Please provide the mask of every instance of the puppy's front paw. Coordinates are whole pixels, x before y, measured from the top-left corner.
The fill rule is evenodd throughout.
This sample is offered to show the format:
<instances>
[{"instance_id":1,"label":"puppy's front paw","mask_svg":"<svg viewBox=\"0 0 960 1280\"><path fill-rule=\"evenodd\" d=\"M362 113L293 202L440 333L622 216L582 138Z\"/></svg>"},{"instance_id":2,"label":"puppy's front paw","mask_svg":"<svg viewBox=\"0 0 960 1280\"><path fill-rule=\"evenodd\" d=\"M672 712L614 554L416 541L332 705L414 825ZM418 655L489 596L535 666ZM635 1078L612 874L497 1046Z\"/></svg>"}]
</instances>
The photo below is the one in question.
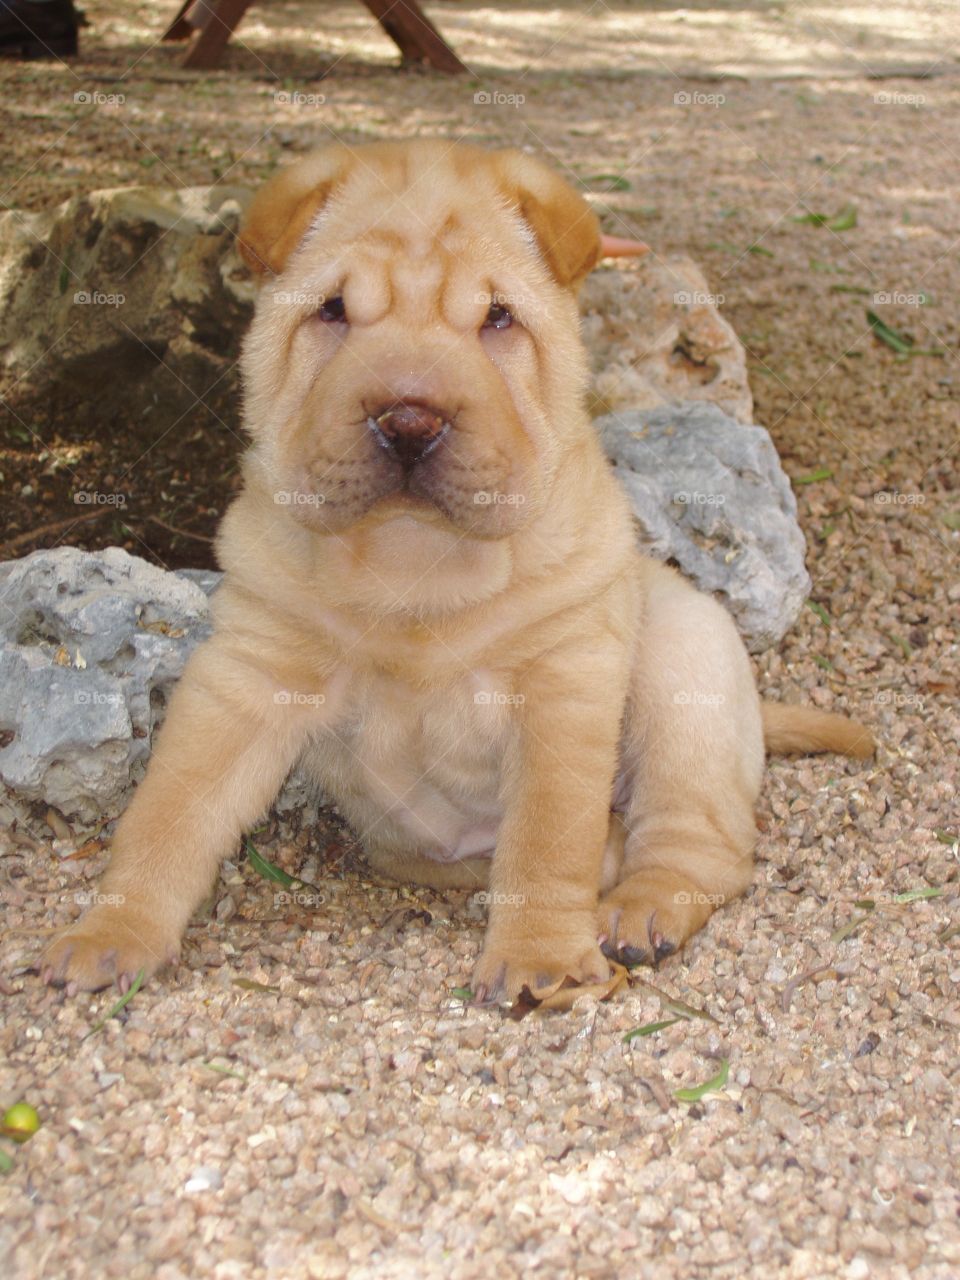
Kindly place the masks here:
<instances>
[{"instance_id":1,"label":"puppy's front paw","mask_svg":"<svg viewBox=\"0 0 960 1280\"><path fill-rule=\"evenodd\" d=\"M171 934L158 920L130 906L104 904L93 907L74 925L56 937L42 954L39 964L42 981L54 986L65 986L70 996L80 990L97 991L116 981L125 992L142 969L148 978L165 964L175 963L179 955L179 937Z\"/></svg>"},{"instance_id":2,"label":"puppy's front paw","mask_svg":"<svg viewBox=\"0 0 960 1280\"><path fill-rule=\"evenodd\" d=\"M712 912L723 900L722 895L707 895L693 880L664 868L656 868L631 875L609 893L600 903L597 927L605 955L629 968L644 963L655 965L674 952L706 922Z\"/></svg>"},{"instance_id":3,"label":"puppy's front paw","mask_svg":"<svg viewBox=\"0 0 960 1280\"><path fill-rule=\"evenodd\" d=\"M526 920L511 929L491 926L473 976L473 989L477 1003L487 1003L502 999L513 1002L526 986L534 996L569 977L578 983L603 982L609 977L610 969L596 941L592 915L585 911L576 915L564 914L538 921Z\"/></svg>"}]
</instances>

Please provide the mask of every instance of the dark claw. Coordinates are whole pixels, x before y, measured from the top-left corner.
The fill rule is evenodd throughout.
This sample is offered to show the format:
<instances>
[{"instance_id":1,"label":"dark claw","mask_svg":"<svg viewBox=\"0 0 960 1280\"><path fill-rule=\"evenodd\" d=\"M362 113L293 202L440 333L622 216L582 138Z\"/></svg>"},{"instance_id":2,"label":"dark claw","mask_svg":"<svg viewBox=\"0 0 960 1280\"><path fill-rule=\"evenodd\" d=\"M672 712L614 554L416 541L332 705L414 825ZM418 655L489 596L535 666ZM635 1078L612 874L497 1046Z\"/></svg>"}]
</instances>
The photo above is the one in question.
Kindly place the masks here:
<instances>
[{"instance_id":1,"label":"dark claw","mask_svg":"<svg viewBox=\"0 0 960 1280\"><path fill-rule=\"evenodd\" d=\"M615 958L623 965L629 969L637 967L649 962L649 953L645 950L632 946L626 945L619 948Z\"/></svg>"},{"instance_id":2,"label":"dark claw","mask_svg":"<svg viewBox=\"0 0 960 1280\"><path fill-rule=\"evenodd\" d=\"M629 945L616 946L605 940L600 946L601 953L609 960L630 969L634 968L649 962L649 952Z\"/></svg>"},{"instance_id":3,"label":"dark claw","mask_svg":"<svg viewBox=\"0 0 960 1280\"><path fill-rule=\"evenodd\" d=\"M653 957L653 964L654 968L658 967L661 961L666 958L675 953L677 949L676 945L668 940L661 938L655 943Z\"/></svg>"}]
</instances>

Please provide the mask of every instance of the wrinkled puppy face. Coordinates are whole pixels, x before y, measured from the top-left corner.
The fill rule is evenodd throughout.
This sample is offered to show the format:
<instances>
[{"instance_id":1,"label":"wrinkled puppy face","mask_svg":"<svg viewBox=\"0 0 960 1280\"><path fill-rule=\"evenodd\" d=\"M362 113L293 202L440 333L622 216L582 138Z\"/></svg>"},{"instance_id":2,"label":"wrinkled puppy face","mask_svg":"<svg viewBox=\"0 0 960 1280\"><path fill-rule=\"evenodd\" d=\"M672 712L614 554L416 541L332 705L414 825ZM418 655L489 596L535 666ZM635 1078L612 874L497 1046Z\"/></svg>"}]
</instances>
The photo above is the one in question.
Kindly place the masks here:
<instances>
[{"instance_id":1,"label":"wrinkled puppy face","mask_svg":"<svg viewBox=\"0 0 960 1280\"><path fill-rule=\"evenodd\" d=\"M318 532L340 533L355 526L405 517L479 538L503 538L534 517L548 499L553 475L582 396L584 369L574 291L599 254L598 224L588 205L549 170L519 153L489 153L436 140L323 150L278 175L257 195L241 233L241 250L264 282L243 356L248 425L256 441L255 454L280 506Z\"/></svg>"}]
</instances>

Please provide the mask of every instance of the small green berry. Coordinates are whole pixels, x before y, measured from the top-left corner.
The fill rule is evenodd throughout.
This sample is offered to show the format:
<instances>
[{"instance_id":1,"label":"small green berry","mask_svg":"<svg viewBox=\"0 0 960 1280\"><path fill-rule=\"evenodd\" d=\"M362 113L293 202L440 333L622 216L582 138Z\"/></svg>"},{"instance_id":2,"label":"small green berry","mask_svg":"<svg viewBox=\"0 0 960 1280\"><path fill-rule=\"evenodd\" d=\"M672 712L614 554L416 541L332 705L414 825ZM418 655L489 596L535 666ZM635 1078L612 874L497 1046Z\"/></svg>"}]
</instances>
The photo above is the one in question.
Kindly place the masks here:
<instances>
[{"instance_id":1,"label":"small green berry","mask_svg":"<svg viewBox=\"0 0 960 1280\"><path fill-rule=\"evenodd\" d=\"M40 1126L40 1118L35 1108L23 1101L12 1106L4 1113L2 1121L2 1130L4 1135L19 1143L23 1143L27 1141L36 1133Z\"/></svg>"}]
</instances>

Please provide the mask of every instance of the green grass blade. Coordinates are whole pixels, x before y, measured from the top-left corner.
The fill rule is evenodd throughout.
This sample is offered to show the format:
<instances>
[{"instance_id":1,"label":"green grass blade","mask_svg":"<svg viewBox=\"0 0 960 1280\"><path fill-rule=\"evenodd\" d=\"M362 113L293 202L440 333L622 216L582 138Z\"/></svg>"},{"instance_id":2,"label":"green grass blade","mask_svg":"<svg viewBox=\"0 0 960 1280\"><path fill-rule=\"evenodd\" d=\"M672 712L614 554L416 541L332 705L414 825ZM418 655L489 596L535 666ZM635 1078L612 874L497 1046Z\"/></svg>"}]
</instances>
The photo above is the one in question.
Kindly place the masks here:
<instances>
[{"instance_id":1,"label":"green grass blade","mask_svg":"<svg viewBox=\"0 0 960 1280\"><path fill-rule=\"evenodd\" d=\"M691 1088L683 1088L674 1091L674 1096L680 1101L691 1103L699 1101L709 1092L722 1090L727 1082L729 1074L729 1061L724 1059L717 1074L709 1080L698 1086Z\"/></svg>"},{"instance_id":2,"label":"green grass blade","mask_svg":"<svg viewBox=\"0 0 960 1280\"><path fill-rule=\"evenodd\" d=\"M830 629L832 625L832 621L829 614L825 608L816 602L808 599L806 603L809 609L818 617L825 627Z\"/></svg>"},{"instance_id":3,"label":"green grass blade","mask_svg":"<svg viewBox=\"0 0 960 1280\"><path fill-rule=\"evenodd\" d=\"M946 347L915 347L913 341L883 322L876 311L867 310L867 317L870 327L873 331L874 338L878 338L900 356L946 356Z\"/></svg>"},{"instance_id":4,"label":"green grass blade","mask_svg":"<svg viewBox=\"0 0 960 1280\"><path fill-rule=\"evenodd\" d=\"M622 1038L625 1044L635 1039L652 1035L666 1028L685 1020L679 1017L674 1017L649 1023L627 1032Z\"/></svg>"},{"instance_id":5,"label":"green grass blade","mask_svg":"<svg viewBox=\"0 0 960 1280\"><path fill-rule=\"evenodd\" d=\"M896 903L910 903L916 901L936 898L942 896L944 892L942 888L934 887L921 888L894 895L893 901Z\"/></svg>"},{"instance_id":6,"label":"green grass blade","mask_svg":"<svg viewBox=\"0 0 960 1280\"><path fill-rule=\"evenodd\" d=\"M805 476L794 478L792 482L796 485L807 485L819 482L833 477L833 472L831 468L827 467L821 467Z\"/></svg>"},{"instance_id":7,"label":"green grass blade","mask_svg":"<svg viewBox=\"0 0 960 1280\"><path fill-rule=\"evenodd\" d=\"M835 931L831 936L831 942L838 943L855 933L864 922L871 918L869 914L865 914L851 920L845 925Z\"/></svg>"},{"instance_id":8,"label":"green grass blade","mask_svg":"<svg viewBox=\"0 0 960 1280\"><path fill-rule=\"evenodd\" d=\"M216 1063L210 1062L203 1062L201 1065L208 1069L224 1076L244 1081L246 1080L246 1076L242 1073Z\"/></svg>"},{"instance_id":9,"label":"green grass blade","mask_svg":"<svg viewBox=\"0 0 960 1280\"><path fill-rule=\"evenodd\" d=\"M243 843L249 862L257 873L265 879L290 887L300 882L259 854L257 850L249 838L245 838Z\"/></svg>"},{"instance_id":10,"label":"green grass blade","mask_svg":"<svg viewBox=\"0 0 960 1280\"><path fill-rule=\"evenodd\" d=\"M609 173L603 173L587 177L584 181L588 184L602 186L605 190L622 192L632 190L631 183L619 174Z\"/></svg>"},{"instance_id":11,"label":"green grass blade","mask_svg":"<svg viewBox=\"0 0 960 1280\"><path fill-rule=\"evenodd\" d=\"M145 977L145 970L141 968L137 974L128 990L111 1008L104 1017L97 1022L83 1038L87 1038L103 1028L107 1022L116 1016L130 1002L140 989Z\"/></svg>"},{"instance_id":12,"label":"green grass blade","mask_svg":"<svg viewBox=\"0 0 960 1280\"><path fill-rule=\"evenodd\" d=\"M916 353L913 342L889 326L872 310L867 309L866 316L875 337L897 353L907 355Z\"/></svg>"},{"instance_id":13,"label":"green grass blade","mask_svg":"<svg viewBox=\"0 0 960 1280\"><path fill-rule=\"evenodd\" d=\"M855 206L849 205L838 213L836 216L826 222L827 228L834 232L840 232L852 229L857 225L857 211Z\"/></svg>"}]
</instances>

